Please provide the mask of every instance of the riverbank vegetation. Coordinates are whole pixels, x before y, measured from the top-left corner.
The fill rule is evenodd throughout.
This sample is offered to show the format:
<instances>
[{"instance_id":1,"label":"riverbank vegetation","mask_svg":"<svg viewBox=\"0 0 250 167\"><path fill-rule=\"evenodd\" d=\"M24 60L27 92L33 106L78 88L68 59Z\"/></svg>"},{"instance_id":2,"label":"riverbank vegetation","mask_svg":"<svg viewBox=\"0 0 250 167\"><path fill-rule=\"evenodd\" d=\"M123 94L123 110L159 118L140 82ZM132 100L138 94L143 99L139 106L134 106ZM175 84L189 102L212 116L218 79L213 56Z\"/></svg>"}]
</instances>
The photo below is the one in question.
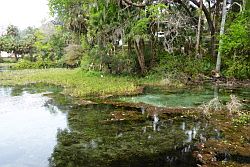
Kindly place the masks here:
<instances>
[{"instance_id":1,"label":"riverbank vegetation","mask_svg":"<svg viewBox=\"0 0 250 167\"><path fill-rule=\"evenodd\" d=\"M6 31L0 38L0 50L5 51L12 54L18 63L12 67L16 69L59 68L57 67L70 68L80 67L86 71L98 71L104 73L119 75L138 75L142 76L155 75L163 77L171 76L176 77L184 75L191 79L195 76L203 75L217 77L221 76L230 78L249 79L250 75L249 64L250 43L249 39L249 3L245 0L233 1L227 4L220 1L208 1L203 4L196 0L191 0L192 4L187 1L176 1L172 2L164 1L137 1L123 0L117 1L113 0L109 1L75 0L49 0L50 13L54 16L54 20L44 23L42 27L36 28L29 27L22 31L13 25L9 26ZM222 19L226 23L220 24Z\"/></svg>"},{"instance_id":2,"label":"riverbank vegetation","mask_svg":"<svg viewBox=\"0 0 250 167\"><path fill-rule=\"evenodd\" d=\"M51 166L91 166L90 161L95 166L118 166L122 164L136 166L147 164L154 166L156 164L163 166L165 162L179 161L174 152L180 153L181 157L187 152L192 153L185 161L196 158L195 162L187 162L205 166L242 166L249 164L250 134L249 128L250 120L249 108L245 109L240 108L243 102L249 106L248 89L244 93L244 99L239 99L232 94L230 101L222 105L219 96L220 81L227 82L225 86L232 85L229 81L241 80L249 86L250 72L250 26L249 22L250 10L250 0L169 0L165 1L155 0L48 0L50 11L54 19L46 22L39 28L28 27L24 30L19 30L15 25L10 25L0 37L0 51L5 51L9 57L0 58L0 86L30 85L39 83L63 87L63 94L74 96L74 102L68 107L67 116L70 130L58 130L57 137L58 141L50 160ZM211 81L217 81L212 93L206 92L205 99L211 101L202 105L198 103L199 96L191 92L187 99L191 101L194 96L196 106L191 108L178 105L173 107L168 104L171 96L164 99L167 105L163 107L157 107L152 104L123 102L117 101L110 96L131 95L141 93L144 85L164 85L170 86L200 85L207 79ZM183 91L173 101L183 101ZM158 94L152 91L146 99L153 102L152 94ZM196 144L194 150L187 144L192 141ZM175 89L161 94L176 94ZM155 101L161 101L163 96L156 96ZM231 89L226 92L230 95L235 89ZM66 98L60 93L57 98ZM186 136L191 139L186 143ZM51 93L46 96L56 96ZM226 162L227 158L233 161ZM163 164L157 163L164 160ZM233 157L227 157L228 153Z\"/></svg>"}]
</instances>

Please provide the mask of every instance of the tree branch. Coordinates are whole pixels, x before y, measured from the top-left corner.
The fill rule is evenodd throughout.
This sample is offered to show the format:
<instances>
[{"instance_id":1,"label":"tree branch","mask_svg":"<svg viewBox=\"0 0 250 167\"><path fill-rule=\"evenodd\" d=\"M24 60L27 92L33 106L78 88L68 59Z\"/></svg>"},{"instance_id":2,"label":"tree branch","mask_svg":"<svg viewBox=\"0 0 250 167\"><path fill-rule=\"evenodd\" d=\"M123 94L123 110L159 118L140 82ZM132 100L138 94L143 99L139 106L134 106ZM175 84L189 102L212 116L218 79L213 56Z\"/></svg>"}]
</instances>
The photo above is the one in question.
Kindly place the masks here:
<instances>
[{"instance_id":1,"label":"tree branch","mask_svg":"<svg viewBox=\"0 0 250 167\"><path fill-rule=\"evenodd\" d=\"M131 5L137 7L145 7L146 5L147 4L141 3L140 4L134 3L130 0L122 0L129 5Z\"/></svg>"},{"instance_id":2,"label":"tree branch","mask_svg":"<svg viewBox=\"0 0 250 167\"><path fill-rule=\"evenodd\" d=\"M215 33L215 28L210 14L204 4L202 6L202 10L204 13L208 23L211 34L212 37ZM199 2L196 0L189 0L196 5L198 8L199 6Z\"/></svg>"}]
</instances>

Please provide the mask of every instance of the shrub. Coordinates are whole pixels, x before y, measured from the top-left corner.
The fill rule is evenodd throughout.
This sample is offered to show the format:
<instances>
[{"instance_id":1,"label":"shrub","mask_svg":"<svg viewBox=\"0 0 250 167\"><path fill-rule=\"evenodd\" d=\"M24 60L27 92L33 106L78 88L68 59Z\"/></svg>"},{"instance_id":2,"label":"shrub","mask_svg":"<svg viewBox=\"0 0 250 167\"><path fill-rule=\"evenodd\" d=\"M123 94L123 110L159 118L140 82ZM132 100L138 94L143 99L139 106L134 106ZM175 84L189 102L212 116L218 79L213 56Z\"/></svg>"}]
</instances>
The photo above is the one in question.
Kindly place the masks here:
<instances>
[{"instance_id":1,"label":"shrub","mask_svg":"<svg viewBox=\"0 0 250 167\"><path fill-rule=\"evenodd\" d=\"M211 71L213 67L210 59L209 58L197 59L193 57L182 55L177 55L169 54L165 52L160 54L160 59L159 66L153 69L153 70L156 73L166 74L179 75L184 72L185 74L192 75L196 75L200 73L209 74L210 74Z\"/></svg>"},{"instance_id":2,"label":"shrub","mask_svg":"<svg viewBox=\"0 0 250 167\"><path fill-rule=\"evenodd\" d=\"M67 46L64 50L65 50L65 54L63 58L64 62L67 67L78 67L80 65L80 61L83 55L83 49L81 45L79 45L71 44Z\"/></svg>"},{"instance_id":3,"label":"shrub","mask_svg":"<svg viewBox=\"0 0 250 167\"><path fill-rule=\"evenodd\" d=\"M237 15L235 20L230 24L224 37L223 38L222 52L224 56L222 57L224 64L224 74L229 77L233 77L237 78L244 79L250 78L250 40L249 36L250 32L249 25L249 20L250 10L242 12L241 13Z\"/></svg>"},{"instance_id":4,"label":"shrub","mask_svg":"<svg viewBox=\"0 0 250 167\"><path fill-rule=\"evenodd\" d=\"M231 112L229 113L239 113L240 111L240 109L242 105L236 96L231 94L230 96L231 100L231 101L226 104L227 109Z\"/></svg>"},{"instance_id":5,"label":"shrub","mask_svg":"<svg viewBox=\"0 0 250 167\"><path fill-rule=\"evenodd\" d=\"M58 63L54 61L49 60L45 60L39 59L35 62L32 62L29 60L22 59L18 61L13 67L13 69L36 69L51 68L59 67Z\"/></svg>"},{"instance_id":6,"label":"shrub","mask_svg":"<svg viewBox=\"0 0 250 167\"><path fill-rule=\"evenodd\" d=\"M90 56L84 56L82 60L82 68L86 70L96 70L111 73L117 74L126 73L131 73L135 71L136 66L135 55L131 54L132 55L128 55L127 51L118 48L114 51L111 45L110 45L105 48L102 48L98 46L93 47L90 51L89 55L92 55Z\"/></svg>"}]
</instances>

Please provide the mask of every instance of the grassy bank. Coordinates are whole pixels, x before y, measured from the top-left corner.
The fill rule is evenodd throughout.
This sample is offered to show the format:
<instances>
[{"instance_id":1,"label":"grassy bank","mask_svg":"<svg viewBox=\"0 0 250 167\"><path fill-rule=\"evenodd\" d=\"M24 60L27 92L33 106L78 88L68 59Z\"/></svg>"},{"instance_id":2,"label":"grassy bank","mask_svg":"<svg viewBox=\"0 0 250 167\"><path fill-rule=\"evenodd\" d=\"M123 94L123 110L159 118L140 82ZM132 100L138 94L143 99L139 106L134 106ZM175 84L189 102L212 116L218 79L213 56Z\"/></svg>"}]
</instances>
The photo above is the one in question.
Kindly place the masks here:
<instances>
[{"instance_id":1,"label":"grassy bank","mask_svg":"<svg viewBox=\"0 0 250 167\"><path fill-rule=\"evenodd\" d=\"M94 96L121 95L126 94L132 94L136 92L139 88L137 85L138 81L132 78L126 77L116 77L108 75L101 75L100 73L88 72L83 71L79 69L70 70L68 69L34 69L30 70L24 70L8 71L0 73L0 85L24 85L34 83L45 83L59 85L64 87L64 93L75 96L79 97Z\"/></svg>"}]
</instances>

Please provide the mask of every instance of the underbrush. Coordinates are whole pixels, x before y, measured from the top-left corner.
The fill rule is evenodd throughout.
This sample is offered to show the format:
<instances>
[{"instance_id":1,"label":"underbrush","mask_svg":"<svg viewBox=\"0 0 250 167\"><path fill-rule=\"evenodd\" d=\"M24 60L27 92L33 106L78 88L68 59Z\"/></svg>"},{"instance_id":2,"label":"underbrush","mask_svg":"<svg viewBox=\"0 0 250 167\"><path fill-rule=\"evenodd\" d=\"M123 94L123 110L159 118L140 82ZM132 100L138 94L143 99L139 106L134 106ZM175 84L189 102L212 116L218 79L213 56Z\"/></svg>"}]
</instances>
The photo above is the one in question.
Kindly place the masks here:
<instances>
[{"instance_id":1,"label":"underbrush","mask_svg":"<svg viewBox=\"0 0 250 167\"><path fill-rule=\"evenodd\" d=\"M154 73L164 75L171 75L172 78L179 78L182 74L190 76L196 76L200 74L210 75L211 71L214 67L209 58L197 59L193 57L184 55L178 55L162 54L160 57L160 61L158 66L153 69L151 73Z\"/></svg>"},{"instance_id":2,"label":"underbrush","mask_svg":"<svg viewBox=\"0 0 250 167\"><path fill-rule=\"evenodd\" d=\"M49 60L39 60L35 62L32 62L28 60L23 59L19 61L13 66L11 67L14 69L38 69L55 68L60 67L60 64L58 62Z\"/></svg>"}]
</instances>

